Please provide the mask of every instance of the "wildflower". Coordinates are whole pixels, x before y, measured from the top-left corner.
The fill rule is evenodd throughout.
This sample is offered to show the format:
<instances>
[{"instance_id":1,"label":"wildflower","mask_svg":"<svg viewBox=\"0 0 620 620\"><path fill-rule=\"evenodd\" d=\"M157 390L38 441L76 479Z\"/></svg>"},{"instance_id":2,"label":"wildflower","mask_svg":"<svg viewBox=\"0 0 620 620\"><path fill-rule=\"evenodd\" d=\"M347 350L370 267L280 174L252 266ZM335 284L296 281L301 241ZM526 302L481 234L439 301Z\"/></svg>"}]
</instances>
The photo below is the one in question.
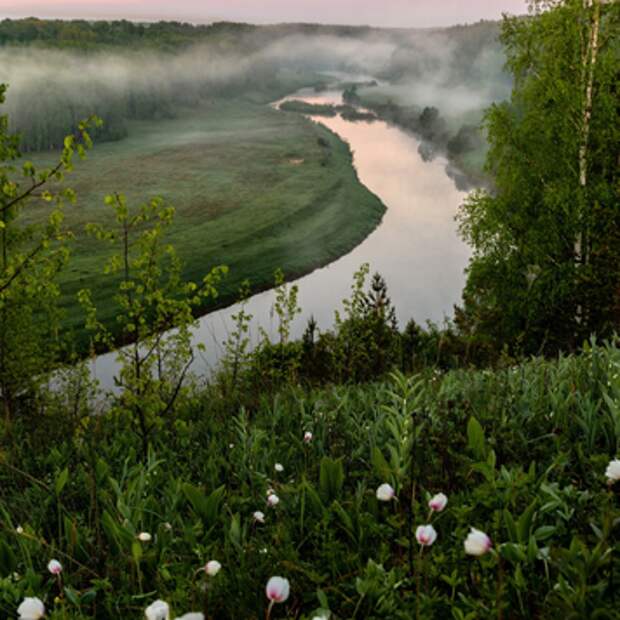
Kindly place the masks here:
<instances>
[{"instance_id":1,"label":"wildflower","mask_svg":"<svg viewBox=\"0 0 620 620\"><path fill-rule=\"evenodd\" d=\"M174 620L205 620L205 615L201 612L189 612L191 613L187 613L180 617L178 617Z\"/></svg>"},{"instance_id":2,"label":"wildflower","mask_svg":"<svg viewBox=\"0 0 620 620\"><path fill-rule=\"evenodd\" d=\"M430 525L420 525L416 530L416 539L421 546L431 546L435 541L437 537L437 533L433 526L429 524Z\"/></svg>"},{"instance_id":3,"label":"wildflower","mask_svg":"<svg viewBox=\"0 0 620 620\"><path fill-rule=\"evenodd\" d=\"M271 487L269 487L266 492L267 497L268 496L271 495L275 493L275 490Z\"/></svg>"},{"instance_id":4,"label":"wildflower","mask_svg":"<svg viewBox=\"0 0 620 620\"><path fill-rule=\"evenodd\" d=\"M265 546L263 549L262 547L259 551L260 554L267 554L268 552L268 550Z\"/></svg>"},{"instance_id":5,"label":"wildflower","mask_svg":"<svg viewBox=\"0 0 620 620\"><path fill-rule=\"evenodd\" d=\"M265 520L265 516L263 512L261 511L256 511L253 513L253 517L254 521L259 523L264 524Z\"/></svg>"},{"instance_id":6,"label":"wildflower","mask_svg":"<svg viewBox=\"0 0 620 620\"><path fill-rule=\"evenodd\" d=\"M288 599L290 590L290 585L288 580L278 576L274 576L269 579L266 588L266 595L269 600L276 603L283 603Z\"/></svg>"},{"instance_id":7,"label":"wildflower","mask_svg":"<svg viewBox=\"0 0 620 620\"><path fill-rule=\"evenodd\" d=\"M284 468L282 464L278 463L277 462L274 466L275 471L279 473L283 472L284 470Z\"/></svg>"},{"instance_id":8,"label":"wildflower","mask_svg":"<svg viewBox=\"0 0 620 620\"><path fill-rule=\"evenodd\" d=\"M38 597L26 597L18 607L17 612L19 615L19 620L38 620L44 617L45 613L45 608L43 603Z\"/></svg>"},{"instance_id":9,"label":"wildflower","mask_svg":"<svg viewBox=\"0 0 620 620\"><path fill-rule=\"evenodd\" d=\"M168 522L166 522L164 523L164 527L167 531L171 531L173 528L172 529L172 524Z\"/></svg>"},{"instance_id":10,"label":"wildflower","mask_svg":"<svg viewBox=\"0 0 620 620\"><path fill-rule=\"evenodd\" d=\"M24 532L24 530L22 526L17 526L16 531L16 532L18 535L22 535Z\"/></svg>"},{"instance_id":11,"label":"wildflower","mask_svg":"<svg viewBox=\"0 0 620 620\"><path fill-rule=\"evenodd\" d=\"M442 493L438 493L429 500L428 504L431 511L436 512L440 512L444 510L448 502L448 499L446 495Z\"/></svg>"},{"instance_id":12,"label":"wildflower","mask_svg":"<svg viewBox=\"0 0 620 620\"><path fill-rule=\"evenodd\" d=\"M213 577L219 572L221 568L221 564L215 560L211 560L205 565L204 569L207 575Z\"/></svg>"},{"instance_id":13,"label":"wildflower","mask_svg":"<svg viewBox=\"0 0 620 620\"><path fill-rule=\"evenodd\" d=\"M607 478L610 485L620 480L620 459L615 459L610 461L606 469L605 474Z\"/></svg>"},{"instance_id":14,"label":"wildflower","mask_svg":"<svg viewBox=\"0 0 620 620\"><path fill-rule=\"evenodd\" d=\"M229 445L229 449L234 449L235 445L234 443L230 443Z\"/></svg>"},{"instance_id":15,"label":"wildflower","mask_svg":"<svg viewBox=\"0 0 620 620\"><path fill-rule=\"evenodd\" d=\"M147 532L140 532L137 536L138 540L142 542L149 542L153 539L152 538L151 534Z\"/></svg>"},{"instance_id":16,"label":"wildflower","mask_svg":"<svg viewBox=\"0 0 620 620\"><path fill-rule=\"evenodd\" d=\"M274 507L278 504L280 500L278 496L274 493L271 493L267 498L267 502L270 507Z\"/></svg>"},{"instance_id":17,"label":"wildflower","mask_svg":"<svg viewBox=\"0 0 620 620\"><path fill-rule=\"evenodd\" d=\"M165 601L161 600L157 600L154 602L145 609L145 616L147 620L169 620L170 616L169 605Z\"/></svg>"},{"instance_id":18,"label":"wildflower","mask_svg":"<svg viewBox=\"0 0 620 620\"><path fill-rule=\"evenodd\" d=\"M492 545L491 539L483 532L472 527L464 543L465 552L470 555L477 556L481 556L487 553L491 549Z\"/></svg>"},{"instance_id":19,"label":"wildflower","mask_svg":"<svg viewBox=\"0 0 620 620\"><path fill-rule=\"evenodd\" d=\"M58 560L54 559L53 559L48 563L47 567L48 571L53 575L58 575L62 572L63 568L61 564Z\"/></svg>"},{"instance_id":20,"label":"wildflower","mask_svg":"<svg viewBox=\"0 0 620 620\"><path fill-rule=\"evenodd\" d=\"M307 444L311 442L313 438L313 433L309 431L307 431L304 433L303 442Z\"/></svg>"},{"instance_id":21,"label":"wildflower","mask_svg":"<svg viewBox=\"0 0 620 620\"><path fill-rule=\"evenodd\" d=\"M384 483L378 487L376 491L376 495L377 499L381 501L386 502L390 501L395 498L395 492L391 485Z\"/></svg>"}]
</instances>

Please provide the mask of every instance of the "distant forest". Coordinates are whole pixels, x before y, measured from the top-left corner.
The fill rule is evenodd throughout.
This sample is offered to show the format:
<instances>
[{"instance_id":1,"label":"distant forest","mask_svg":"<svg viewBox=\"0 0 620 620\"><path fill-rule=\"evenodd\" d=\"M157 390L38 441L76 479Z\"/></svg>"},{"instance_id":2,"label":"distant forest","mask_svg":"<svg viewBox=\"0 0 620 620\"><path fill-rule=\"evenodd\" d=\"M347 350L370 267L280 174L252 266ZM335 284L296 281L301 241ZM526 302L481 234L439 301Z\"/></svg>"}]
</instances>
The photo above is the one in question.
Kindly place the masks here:
<instances>
[{"instance_id":1,"label":"distant forest","mask_svg":"<svg viewBox=\"0 0 620 620\"><path fill-rule=\"evenodd\" d=\"M495 21L435 30L397 30L304 24L261 26L223 22L199 26L178 22L138 23L127 21L69 21L30 19L0 21L0 81L9 83L7 106L13 129L22 135L22 151L57 149L81 119L95 113L105 122L93 137L98 141L117 140L128 135L127 121L175 117L181 107L201 105L216 98L242 97L265 103L301 87L318 84L324 70L374 75L393 84L419 82L438 75L446 85L466 83L468 88L476 88L476 84L505 83L502 50L498 41L499 25ZM44 60L40 55L41 47L50 51Z\"/></svg>"}]
</instances>

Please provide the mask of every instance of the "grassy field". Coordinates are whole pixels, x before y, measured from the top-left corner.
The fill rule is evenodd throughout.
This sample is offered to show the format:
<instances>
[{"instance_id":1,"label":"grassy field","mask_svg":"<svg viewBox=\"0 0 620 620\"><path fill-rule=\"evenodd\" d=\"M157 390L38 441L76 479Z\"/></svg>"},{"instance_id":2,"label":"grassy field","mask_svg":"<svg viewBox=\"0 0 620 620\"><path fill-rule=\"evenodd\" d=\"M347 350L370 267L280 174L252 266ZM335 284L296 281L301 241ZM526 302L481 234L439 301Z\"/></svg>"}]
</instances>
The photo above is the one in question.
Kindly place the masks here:
<instances>
[{"instance_id":1,"label":"grassy field","mask_svg":"<svg viewBox=\"0 0 620 620\"><path fill-rule=\"evenodd\" d=\"M336 135L296 114L279 112L267 106L245 101L213 102L203 109L180 113L176 120L132 123L129 137L121 142L96 145L86 161L79 163L67 183L78 192L78 205L67 210L68 222L76 235L71 263L62 276L62 305L66 312L65 327L79 332L84 319L76 301L76 292L85 287L91 288L103 321L112 322L116 311L113 295L117 282L100 274L109 248L84 235L84 225L89 222L111 223L111 209L104 205L104 195L114 192L126 193L130 204L136 206L158 195L176 208L176 217L169 238L184 261L184 277L198 281L214 266L224 264L231 270L221 289L220 304L234 299L243 280L249 279L255 290L271 285L275 268L281 267L289 279L331 262L354 247L380 222L384 209L381 201L361 185L354 170L350 150ZM29 214L34 222L43 216L36 208Z\"/></svg>"},{"instance_id":2,"label":"grassy field","mask_svg":"<svg viewBox=\"0 0 620 620\"><path fill-rule=\"evenodd\" d=\"M46 605L48 620L144 619L144 609L156 599L168 601L176 615L196 610L214 619L289 619L482 620L618 618L620 496L610 460L618 455L620 399L620 351L613 345L550 361L534 359L515 367L497 370L438 372L430 368L411 378L398 375L379 383L304 390L291 382L280 394L252 393L256 405L242 408L216 385L204 392L189 393L157 426L147 464L138 459L137 423L127 412L73 417L62 399L41 411L29 408L0 445L4 456L0 470L0 618L12 618L24 597L38 596ZM265 585L274 574L290 580L290 597L269 613ZM417 528L431 523L437 538L421 546ZM209 576L199 569L212 559L222 563L218 576ZM483 543L466 545L473 527L486 533ZM57 578L45 567L53 557L65 568ZM429 499L440 492L446 496L438 508L430 508ZM389 483L395 496L378 492Z\"/></svg>"}]
</instances>

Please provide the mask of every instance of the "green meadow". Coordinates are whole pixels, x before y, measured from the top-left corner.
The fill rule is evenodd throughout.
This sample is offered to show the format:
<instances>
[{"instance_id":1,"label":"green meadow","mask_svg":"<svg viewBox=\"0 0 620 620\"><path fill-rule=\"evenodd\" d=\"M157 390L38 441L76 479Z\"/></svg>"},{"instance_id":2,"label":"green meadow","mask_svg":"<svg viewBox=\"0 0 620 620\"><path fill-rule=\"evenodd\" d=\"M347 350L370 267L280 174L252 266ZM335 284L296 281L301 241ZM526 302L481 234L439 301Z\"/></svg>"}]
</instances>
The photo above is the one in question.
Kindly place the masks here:
<instances>
[{"instance_id":1,"label":"green meadow","mask_svg":"<svg viewBox=\"0 0 620 620\"><path fill-rule=\"evenodd\" d=\"M85 235L84 226L90 222L110 224L111 211L104 203L105 196L114 192L123 193L133 207L157 196L176 208L175 219L167 240L174 245L184 264L183 277L198 281L215 265L228 265L230 272L220 288L219 305L233 301L243 281L249 279L254 291L272 285L274 271L281 267L287 278L305 274L336 259L356 246L378 225L385 209L379 199L361 185L354 170L350 148L330 131L297 114L280 112L267 105L231 100L214 102L199 110L180 111L176 120L131 122L128 139L96 145L85 160L78 163L66 183L77 191L77 204L66 209L66 222L75 234L70 265L61 275L64 327L79 332L85 320L75 298L80 289L90 288L101 319L110 325L116 313L114 294L119 282L101 272L110 247ZM28 210L30 222L41 220L45 206L33 206ZM40 157L35 160L40 164L46 161Z\"/></svg>"}]
</instances>

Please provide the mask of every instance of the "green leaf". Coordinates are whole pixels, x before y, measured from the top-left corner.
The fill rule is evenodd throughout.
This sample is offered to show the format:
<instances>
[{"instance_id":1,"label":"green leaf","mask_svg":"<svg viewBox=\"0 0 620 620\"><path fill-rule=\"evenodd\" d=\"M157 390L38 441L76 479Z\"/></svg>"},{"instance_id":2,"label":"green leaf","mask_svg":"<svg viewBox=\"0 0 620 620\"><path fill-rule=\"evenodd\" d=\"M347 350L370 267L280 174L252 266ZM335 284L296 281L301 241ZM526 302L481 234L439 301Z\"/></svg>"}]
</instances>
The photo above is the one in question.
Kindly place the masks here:
<instances>
[{"instance_id":1,"label":"green leaf","mask_svg":"<svg viewBox=\"0 0 620 620\"><path fill-rule=\"evenodd\" d=\"M68 482L69 474L68 468L64 468L56 478L55 483L55 491L57 496L59 496L64 488L67 482Z\"/></svg>"},{"instance_id":2,"label":"green leaf","mask_svg":"<svg viewBox=\"0 0 620 620\"><path fill-rule=\"evenodd\" d=\"M343 486L344 480L344 471L341 459L335 460L328 457L323 457L320 464L319 489L323 501L329 503L335 500L339 496Z\"/></svg>"},{"instance_id":3,"label":"green leaf","mask_svg":"<svg viewBox=\"0 0 620 620\"><path fill-rule=\"evenodd\" d=\"M486 459L486 446L484 430L476 418L472 416L469 421L467 427L468 448L469 448L477 460L482 461Z\"/></svg>"},{"instance_id":4,"label":"green leaf","mask_svg":"<svg viewBox=\"0 0 620 620\"><path fill-rule=\"evenodd\" d=\"M182 487L182 491L194 510L208 527L212 526L216 522L219 512L221 502L225 492L225 486L223 485L216 489L208 496L207 496L198 488L186 482Z\"/></svg>"}]
</instances>

